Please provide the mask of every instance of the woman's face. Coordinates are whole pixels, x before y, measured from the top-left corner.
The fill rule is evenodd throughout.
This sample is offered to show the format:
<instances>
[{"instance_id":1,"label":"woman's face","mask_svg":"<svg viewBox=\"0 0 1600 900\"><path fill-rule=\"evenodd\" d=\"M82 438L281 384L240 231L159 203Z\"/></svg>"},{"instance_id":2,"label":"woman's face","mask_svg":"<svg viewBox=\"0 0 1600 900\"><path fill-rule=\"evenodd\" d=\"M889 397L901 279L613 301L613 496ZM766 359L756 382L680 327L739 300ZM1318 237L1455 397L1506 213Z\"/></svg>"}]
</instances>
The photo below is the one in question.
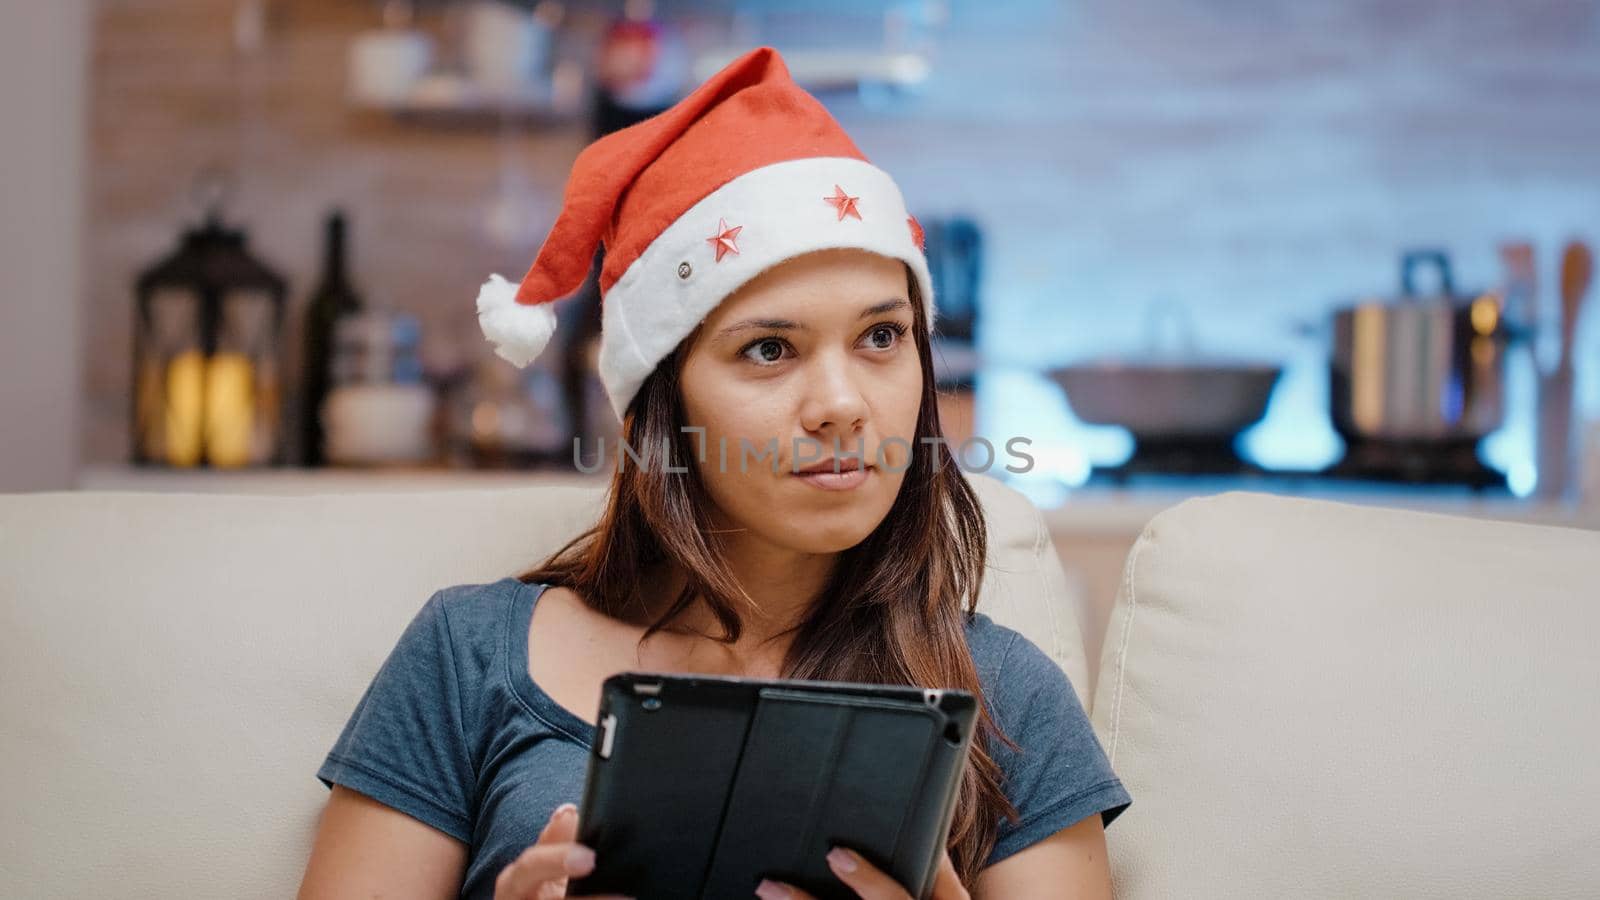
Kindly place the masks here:
<instances>
[{"instance_id":1,"label":"woman's face","mask_svg":"<svg viewBox=\"0 0 1600 900\"><path fill-rule=\"evenodd\" d=\"M804 552L833 553L858 544L884 519L895 500L910 462L923 384L905 265L901 261L857 249L812 252L770 268L719 304L693 335L679 375L688 427L704 428L704 441L690 433L690 444L705 449L695 462L726 526L779 546ZM796 474L796 470L827 465L822 475ZM860 466L864 471L834 473L832 462L837 455L841 471Z\"/></svg>"}]
</instances>

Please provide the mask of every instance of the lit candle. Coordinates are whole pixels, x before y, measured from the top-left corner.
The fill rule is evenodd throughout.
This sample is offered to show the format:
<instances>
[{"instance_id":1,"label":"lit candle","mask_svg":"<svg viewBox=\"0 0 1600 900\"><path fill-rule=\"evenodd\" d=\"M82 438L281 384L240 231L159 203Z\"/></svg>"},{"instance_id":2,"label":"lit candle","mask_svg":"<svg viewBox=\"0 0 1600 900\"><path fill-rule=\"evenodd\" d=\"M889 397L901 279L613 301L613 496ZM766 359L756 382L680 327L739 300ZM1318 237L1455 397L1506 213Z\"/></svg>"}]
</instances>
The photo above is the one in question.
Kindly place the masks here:
<instances>
[{"instance_id":1,"label":"lit candle","mask_svg":"<svg viewBox=\"0 0 1600 900\"><path fill-rule=\"evenodd\" d=\"M251 462L255 404L253 367L249 356L234 352L220 352L209 358L205 381L205 450L208 463L217 467L242 467Z\"/></svg>"},{"instance_id":2,"label":"lit candle","mask_svg":"<svg viewBox=\"0 0 1600 900\"><path fill-rule=\"evenodd\" d=\"M165 444L167 461L173 466L192 467L199 464L201 449L205 362L203 354L197 350L187 350L173 357L167 367L164 414L166 438Z\"/></svg>"}]
</instances>

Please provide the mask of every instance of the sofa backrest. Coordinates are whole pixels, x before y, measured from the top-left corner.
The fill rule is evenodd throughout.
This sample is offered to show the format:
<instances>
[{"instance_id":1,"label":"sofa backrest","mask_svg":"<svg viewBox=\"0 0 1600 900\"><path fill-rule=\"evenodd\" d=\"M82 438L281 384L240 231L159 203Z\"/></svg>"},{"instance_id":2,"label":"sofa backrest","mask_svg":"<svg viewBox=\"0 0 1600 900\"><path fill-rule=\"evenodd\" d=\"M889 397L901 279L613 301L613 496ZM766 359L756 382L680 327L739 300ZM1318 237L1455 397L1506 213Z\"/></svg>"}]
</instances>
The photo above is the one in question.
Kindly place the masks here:
<instances>
[{"instance_id":1,"label":"sofa backrest","mask_svg":"<svg viewBox=\"0 0 1600 900\"><path fill-rule=\"evenodd\" d=\"M327 789L315 780L316 768L405 626L437 587L498 579L529 567L593 522L603 499L602 488L539 486L513 489L281 497L103 492L0 495L0 799L0 895L23 897L288 897L297 888ZM1084 697L1086 668L1073 596L1038 512L1025 497L988 476L972 474L991 528L991 563L979 607L1051 653Z\"/></svg>"},{"instance_id":2,"label":"sofa backrest","mask_svg":"<svg viewBox=\"0 0 1600 900\"><path fill-rule=\"evenodd\" d=\"M1132 549L1105 641L1092 719L1134 803L1107 833L1119 898L1296 897L1580 897L1600 894L1600 751L1600 532L1503 523L1254 494L1233 493L1185 502L1154 517Z\"/></svg>"}]
</instances>

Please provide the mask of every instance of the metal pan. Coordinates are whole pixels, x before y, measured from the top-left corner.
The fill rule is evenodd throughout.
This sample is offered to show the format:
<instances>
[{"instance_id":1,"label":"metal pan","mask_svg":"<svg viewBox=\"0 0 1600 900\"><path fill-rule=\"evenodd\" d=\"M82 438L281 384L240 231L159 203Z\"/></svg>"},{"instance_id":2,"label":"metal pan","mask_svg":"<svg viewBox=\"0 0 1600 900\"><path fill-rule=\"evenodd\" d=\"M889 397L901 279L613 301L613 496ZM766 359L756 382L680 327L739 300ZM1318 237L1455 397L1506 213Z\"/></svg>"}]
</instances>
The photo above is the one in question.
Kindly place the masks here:
<instances>
[{"instance_id":1,"label":"metal pan","mask_svg":"<svg viewBox=\"0 0 1600 900\"><path fill-rule=\"evenodd\" d=\"M1063 388L1074 414L1085 423L1126 427L1136 437L1165 441L1175 438L1210 440L1230 438L1264 418L1272 392L1284 372L1281 364L1221 358L1197 353L1187 310L1168 300L1154 304L1147 313L1148 350L1145 356L1092 360L1051 370L1047 375Z\"/></svg>"},{"instance_id":2,"label":"metal pan","mask_svg":"<svg viewBox=\"0 0 1600 900\"><path fill-rule=\"evenodd\" d=\"M1136 438L1163 440L1179 437L1209 439L1231 437L1260 421L1265 415L1270 397L1283 372L1281 365L1249 364L1107 361L1062 367L1048 373L1065 391L1074 414L1085 423L1120 426L1129 429Z\"/></svg>"}]
</instances>

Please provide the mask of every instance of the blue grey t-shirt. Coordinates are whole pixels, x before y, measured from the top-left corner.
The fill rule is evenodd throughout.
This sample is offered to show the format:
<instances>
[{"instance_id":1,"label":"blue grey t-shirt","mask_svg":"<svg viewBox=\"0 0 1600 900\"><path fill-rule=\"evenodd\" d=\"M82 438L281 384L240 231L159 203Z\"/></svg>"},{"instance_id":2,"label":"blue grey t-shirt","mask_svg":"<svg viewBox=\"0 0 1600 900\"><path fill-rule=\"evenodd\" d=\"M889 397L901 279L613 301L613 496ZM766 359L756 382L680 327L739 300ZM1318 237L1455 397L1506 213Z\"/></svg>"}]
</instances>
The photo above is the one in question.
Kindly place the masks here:
<instances>
[{"instance_id":1,"label":"blue grey t-shirt","mask_svg":"<svg viewBox=\"0 0 1600 900\"><path fill-rule=\"evenodd\" d=\"M594 727L544 693L528 673L528 633L535 603L546 587L509 577L492 583L458 585L436 592L412 620L365 691L316 776L325 785L344 784L466 843L469 855L461 897L491 899L496 875L531 844L558 804L580 802ZM1005 792L1020 814L1016 825L1002 817L991 865L1096 812L1107 826L1132 802L1104 753L1065 674L1027 638L979 613L967 626L967 637L985 697L1000 728L1020 746L1020 752L991 741L991 752L1005 776Z\"/></svg>"}]
</instances>

